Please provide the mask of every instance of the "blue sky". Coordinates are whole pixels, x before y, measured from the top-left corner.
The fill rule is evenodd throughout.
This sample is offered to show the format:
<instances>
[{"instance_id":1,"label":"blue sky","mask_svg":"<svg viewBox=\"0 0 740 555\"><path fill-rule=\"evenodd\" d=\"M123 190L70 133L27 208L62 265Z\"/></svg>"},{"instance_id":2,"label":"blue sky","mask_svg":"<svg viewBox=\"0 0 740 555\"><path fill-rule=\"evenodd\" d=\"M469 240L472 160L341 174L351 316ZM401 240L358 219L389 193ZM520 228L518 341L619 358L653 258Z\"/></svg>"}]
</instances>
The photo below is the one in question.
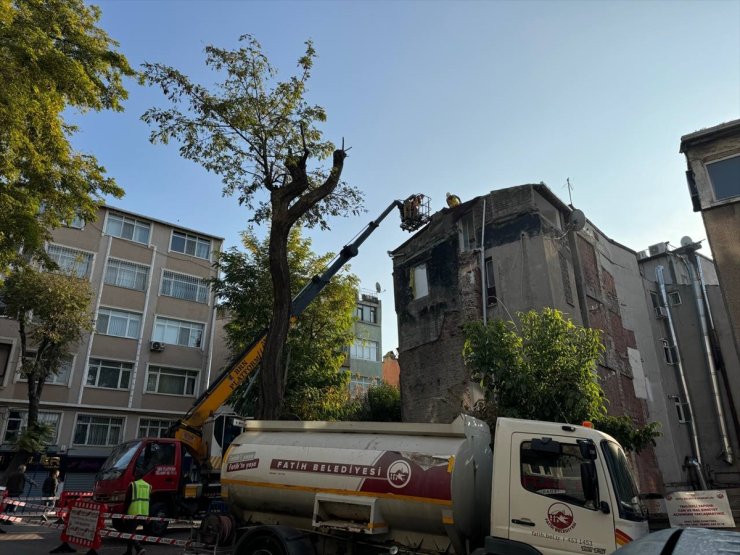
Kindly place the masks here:
<instances>
[{"instance_id":1,"label":"blue sky","mask_svg":"<svg viewBox=\"0 0 740 555\"><path fill-rule=\"evenodd\" d=\"M203 50L207 44L234 48L239 34L254 34L283 77L292 73L306 39L313 39L318 53L308 99L327 108L326 138L352 146L343 177L365 191L367 214L334 221L332 233L311 232L316 252L337 251L393 200L419 191L431 197L433 210L443 208L447 190L465 200L499 188L542 181L567 202L566 178L574 185L573 202L608 236L638 251L662 240L677 244L684 234L700 240L706 236L700 217L692 212L684 178L685 160L678 152L680 135L740 117L740 1L698 2L583 2L305 1L237 2L115 0L94 2L102 8L102 25L135 67L146 61L173 65L199 82L210 83L215 77L205 68ZM236 246L249 214L231 198L221 198L220 178L179 157L176 145L150 145L147 126L138 119L148 107L164 104L160 91L130 82L126 112L73 115L81 130L73 142L81 150L93 153L128 194L113 205L226 238L226 246ZM408 238L391 215L368 241L350 267L368 289L378 281L384 289L384 352L397 346L390 260L386 253Z\"/></svg>"}]
</instances>

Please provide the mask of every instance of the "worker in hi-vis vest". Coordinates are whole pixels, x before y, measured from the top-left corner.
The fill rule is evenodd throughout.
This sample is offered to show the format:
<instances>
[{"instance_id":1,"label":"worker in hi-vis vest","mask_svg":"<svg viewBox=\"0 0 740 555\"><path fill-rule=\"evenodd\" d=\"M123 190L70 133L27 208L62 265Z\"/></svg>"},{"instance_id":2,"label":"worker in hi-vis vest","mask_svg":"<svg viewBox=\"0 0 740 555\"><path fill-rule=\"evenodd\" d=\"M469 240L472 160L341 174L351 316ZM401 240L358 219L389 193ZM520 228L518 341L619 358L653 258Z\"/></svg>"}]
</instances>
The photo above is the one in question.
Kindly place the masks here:
<instances>
[{"instance_id":1,"label":"worker in hi-vis vest","mask_svg":"<svg viewBox=\"0 0 740 555\"><path fill-rule=\"evenodd\" d=\"M126 515L149 515L149 503L150 499L151 485L143 480L143 473L137 470L135 474L135 480L130 485L127 491L126 498ZM134 550L137 555L143 555L145 550L139 542L133 538L128 541L126 555L133 555ZM135 533L139 523L136 521L132 521L131 533Z\"/></svg>"}]
</instances>

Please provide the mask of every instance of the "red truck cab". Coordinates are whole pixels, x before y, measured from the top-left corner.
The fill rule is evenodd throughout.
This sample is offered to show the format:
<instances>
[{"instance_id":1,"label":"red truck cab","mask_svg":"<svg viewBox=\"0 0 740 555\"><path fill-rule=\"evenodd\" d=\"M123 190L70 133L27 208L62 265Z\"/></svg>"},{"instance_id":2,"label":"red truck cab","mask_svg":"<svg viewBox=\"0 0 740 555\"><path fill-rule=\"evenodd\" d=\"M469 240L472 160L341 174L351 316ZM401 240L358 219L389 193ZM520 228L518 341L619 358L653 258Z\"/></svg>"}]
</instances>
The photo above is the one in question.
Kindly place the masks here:
<instances>
[{"instance_id":1,"label":"red truck cab","mask_svg":"<svg viewBox=\"0 0 740 555\"><path fill-rule=\"evenodd\" d=\"M96 477L93 500L107 504L111 513L124 513L126 493L137 472L142 471L143 479L151 485L150 515L154 516L173 517L191 515L207 508L203 506L203 487L200 470L196 460L185 445L176 439L156 438L145 438L130 441L117 446L106 460ZM163 533L166 528L166 523L153 523L147 523L145 529L150 533ZM114 527L125 528L123 521L114 522Z\"/></svg>"}]
</instances>

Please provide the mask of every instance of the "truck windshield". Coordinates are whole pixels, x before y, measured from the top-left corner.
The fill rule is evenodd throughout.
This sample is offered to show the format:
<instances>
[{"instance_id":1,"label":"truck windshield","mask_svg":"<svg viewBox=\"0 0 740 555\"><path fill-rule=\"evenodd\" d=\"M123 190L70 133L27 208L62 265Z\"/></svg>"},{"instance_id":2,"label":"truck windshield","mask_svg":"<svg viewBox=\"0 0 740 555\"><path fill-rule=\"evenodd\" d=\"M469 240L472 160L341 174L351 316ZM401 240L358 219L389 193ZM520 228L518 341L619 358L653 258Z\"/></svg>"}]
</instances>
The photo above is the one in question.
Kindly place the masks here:
<instances>
[{"instance_id":1,"label":"truck windshield","mask_svg":"<svg viewBox=\"0 0 740 555\"><path fill-rule=\"evenodd\" d=\"M112 452L103 464L97 476L97 480L107 480L114 479L121 475L128 466L142 442L137 440L128 442L117 446Z\"/></svg>"},{"instance_id":2,"label":"truck windshield","mask_svg":"<svg viewBox=\"0 0 740 555\"><path fill-rule=\"evenodd\" d=\"M637 487L626 457L621 447L615 442L603 440L602 447L617 498L620 517L635 521L644 521L646 517L640 501Z\"/></svg>"}]
</instances>

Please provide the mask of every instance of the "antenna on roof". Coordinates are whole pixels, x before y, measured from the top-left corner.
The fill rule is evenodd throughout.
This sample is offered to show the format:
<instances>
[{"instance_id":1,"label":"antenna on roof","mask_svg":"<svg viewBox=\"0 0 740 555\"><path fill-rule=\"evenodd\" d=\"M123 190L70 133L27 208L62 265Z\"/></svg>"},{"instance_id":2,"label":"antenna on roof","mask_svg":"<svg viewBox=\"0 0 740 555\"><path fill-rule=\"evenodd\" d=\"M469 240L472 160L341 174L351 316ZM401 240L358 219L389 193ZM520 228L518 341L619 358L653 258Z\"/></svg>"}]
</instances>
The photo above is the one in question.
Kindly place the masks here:
<instances>
[{"instance_id":1,"label":"antenna on roof","mask_svg":"<svg viewBox=\"0 0 740 555\"><path fill-rule=\"evenodd\" d=\"M574 188L570 182L569 176L566 180L566 186L568 190L569 198L569 202L571 207L573 206L572 197L572 192L573 188Z\"/></svg>"}]
</instances>

